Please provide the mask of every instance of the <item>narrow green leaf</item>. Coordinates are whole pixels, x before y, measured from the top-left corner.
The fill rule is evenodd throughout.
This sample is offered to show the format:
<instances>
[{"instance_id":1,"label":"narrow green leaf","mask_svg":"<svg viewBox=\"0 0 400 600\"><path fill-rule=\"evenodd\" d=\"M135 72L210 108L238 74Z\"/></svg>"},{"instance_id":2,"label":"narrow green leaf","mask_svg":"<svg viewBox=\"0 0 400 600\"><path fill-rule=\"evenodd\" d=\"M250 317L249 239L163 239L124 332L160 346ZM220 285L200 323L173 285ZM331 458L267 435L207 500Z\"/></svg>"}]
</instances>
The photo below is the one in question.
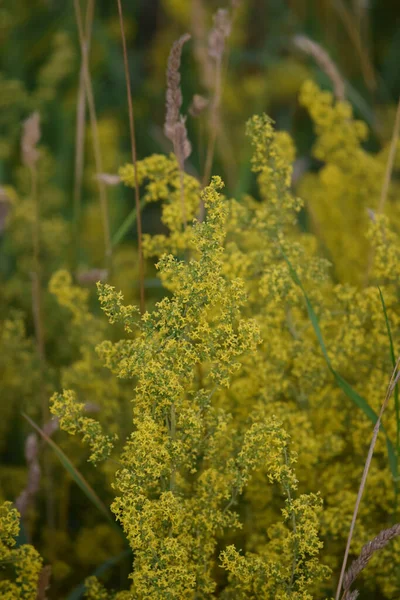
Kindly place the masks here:
<instances>
[{"instance_id":1,"label":"narrow green leaf","mask_svg":"<svg viewBox=\"0 0 400 600\"><path fill-rule=\"evenodd\" d=\"M365 399L353 389L351 385L338 373L333 369L319 325L318 319L304 288L296 272L281 246L280 250L284 259L288 266L290 274L293 280L300 288L305 299L308 314L325 360L329 369L334 377L337 384L342 390L352 401L357 406L358 406L371 421L375 425L378 419L378 416ZM398 472L397 463L397 454L393 445L382 423L381 428L386 437L389 465L395 485L397 485Z\"/></svg>"},{"instance_id":2,"label":"narrow green leaf","mask_svg":"<svg viewBox=\"0 0 400 600\"><path fill-rule=\"evenodd\" d=\"M116 556L109 559L104 562L93 572L92 576L99 577L107 571L116 565L122 560L132 554L132 550L128 549ZM83 597L85 590L85 584L83 583L78 586L68 595L66 600L79 600Z\"/></svg>"},{"instance_id":3,"label":"narrow green leaf","mask_svg":"<svg viewBox=\"0 0 400 600\"><path fill-rule=\"evenodd\" d=\"M392 334L390 324L388 317L386 306L382 292L379 286L378 287L379 293L384 315L388 336L389 339L390 353L393 369L396 367L396 359L395 354ZM396 385L394 389L394 397L396 417L396 449L397 463L398 461L400 446L400 417L399 394L398 385Z\"/></svg>"},{"instance_id":4,"label":"narrow green leaf","mask_svg":"<svg viewBox=\"0 0 400 600\"><path fill-rule=\"evenodd\" d=\"M133 226L136 222L137 215L136 212L136 206L130 212L112 238L112 247L114 247L120 243L124 238L128 232ZM140 203L140 211L145 207L145 202L143 198Z\"/></svg>"},{"instance_id":5,"label":"narrow green leaf","mask_svg":"<svg viewBox=\"0 0 400 600\"><path fill-rule=\"evenodd\" d=\"M383 295L381 290L379 286L378 287L384 315L386 324L389 341L390 347L390 352L392 363L393 369L396 365L396 361L395 357L393 340L390 325L388 318L387 311ZM397 392L397 385L395 389Z\"/></svg>"},{"instance_id":6,"label":"narrow green leaf","mask_svg":"<svg viewBox=\"0 0 400 600\"><path fill-rule=\"evenodd\" d=\"M57 444L26 414L22 413L23 416L36 431L54 451L64 467L93 505L106 517L110 524L121 536L124 540L126 539L121 529L115 521L106 506L101 500L93 489Z\"/></svg>"}]
</instances>

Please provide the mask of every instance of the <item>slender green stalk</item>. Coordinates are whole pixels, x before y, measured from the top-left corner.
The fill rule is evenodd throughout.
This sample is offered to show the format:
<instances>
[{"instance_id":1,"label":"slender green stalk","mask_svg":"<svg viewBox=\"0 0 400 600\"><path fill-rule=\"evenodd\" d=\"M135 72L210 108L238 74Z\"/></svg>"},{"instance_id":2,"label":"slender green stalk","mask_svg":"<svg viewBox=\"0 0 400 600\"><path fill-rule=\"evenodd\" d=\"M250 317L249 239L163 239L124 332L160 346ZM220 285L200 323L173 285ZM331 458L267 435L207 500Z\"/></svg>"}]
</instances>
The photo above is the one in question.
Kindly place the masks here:
<instances>
[{"instance_id":1,"label":"slender green stalk","mask_svg":"<svg viewBox=\"0 0 400 600\"><path fill-rule=\"evenodd\" d=\"M82 15L79 0L74 0L75 13L81 50L85 89L88 105L92 136L94 157L97 175L103 173L101 152L99 139L97 118L91 79L89 70L88 49L88 41L84 32ZM105 265L110 273L112 263L112 249L110 231L107 194L105 185L101 178L96 177L99 193L102 218L105 255ZM94 0L88 0L88 18L93 20L94 4Z\"/></svg>"},{"instance_id":2,"label":"slender green stalk","mask_svg":"<svg viewBox=\"0 0 400 600\"><path fill-rule=\"evenodd\" d=\"M43 425L48 419L48 405L44 382L46 362L45 341L43 315L40 252L40 198L39 200L37 181L38 177L36 163L34 163L29 167L31 178L31 192L34 208L34 215L32 229L33 266L32 275L32 308L35 332L36 343L39 359L40 381L41 410ZM46 505L47 523L50 531L54 530L55 524L54 496L52 482L52 471L50 462L48 456L45 456L43 461L46 478ZM54 550L51 542L50 545L52 554Z\"/></svg>"},{"instance_id":3,"label":"slender green stalk","mask_svg":"<svg viewBox=\"0 0 400 600\"><path fill-rule=\"evenodd\" d=\"M345 572L356 521L369 470L373 454L381 424L381 420L390 398L398 382L400 375L399 369L400 363L400 357L397 361L388 386L385 398L382 404L376 423L374 427L373 434L363 472L354 509L345 551L339 580L336 592L335 600L339 600L341 594Z\"/></svg>"},{"instance_id":4,"label":"slender green stalk","mask_svg":"<svg viewBox=\"0 0 400 600\"><path fill-rule=\"evenodd\" d=\"M73 271L77 267L79 252L79 234L81 218L81 209L84 163L84 144L86 121L86 106L85 83L85 71L82 55L81 62L77 98L76 121L75 148L74 188L73 191L73 257L72 261ZM87 4L85 30L85 38L89 50L93 20L93 12L89 0Z\"/></svg>"},{"instance_id":5,"label":"slender green stalk","mask_svg":"<svg viewBox=\"0 0 400 600\"><path fill-rule=\"evenodd\" d=\"M377 214L382 214L387 200L388 192L393 170L396 153L400 132L400 97L399 97L394 125L388 159L387 162L380 198L377 210ZM367 270L365 278L364 286L368 286L369 279L373 264L374 256L375 255L372 247L369 254Z\"/></svg>"},{"instance_id":6,"label":"slender green stalk","mask_svg":"<svg viewBox=\"0 0 400 600\"><path fill-rule=\"evenodd\" d=\"M144 275L144 262L142 244L142 229L140 199L139 186L137 170L137 157L135 131L135 126L133 108L130 77L127 50L122 7L121 0L117 0L120 23L122 45L123 47L124 64L126 84L129 120L131 146L132 160L134 169L135 181L135 193L136 215L139 261L140 298L140 308L142 315L145 311Z\"/></svg>"},{"instance_id":7,"label":"slender green stalk","mask_svg":"<svg viewBox=\"0 0 400 600\"><path fill-rule=\"evenodd\" d=\"M202 185L204 187L209 184L213 165L218 128L219 107L221 98L222 76L222 56L217 59L215 74L215 92L211 111L210 128L210 135L208 145Z\"/></svg>"}]
</instances>

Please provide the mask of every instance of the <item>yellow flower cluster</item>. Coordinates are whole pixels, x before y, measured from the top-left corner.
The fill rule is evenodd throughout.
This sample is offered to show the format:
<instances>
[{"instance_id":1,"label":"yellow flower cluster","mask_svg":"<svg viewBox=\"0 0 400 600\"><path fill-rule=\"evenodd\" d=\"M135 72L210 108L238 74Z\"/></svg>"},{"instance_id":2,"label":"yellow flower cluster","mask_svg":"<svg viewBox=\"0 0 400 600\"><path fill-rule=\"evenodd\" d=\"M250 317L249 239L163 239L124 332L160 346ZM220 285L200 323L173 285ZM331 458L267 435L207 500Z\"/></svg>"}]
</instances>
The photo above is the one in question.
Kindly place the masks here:
<instances>
[{"instance_id":1,"label":"yellow flower cluster","mask_svg":"<svg viewBox=\"0 0 400 600\"><path fill-rule=\"evenodd\" d=\"M9 567L13 574L13 578L0 579L0 590L1 598L5 600L36 600L40 573L42 569L42 560L37 552L32 546L27 544L16 547L16 538L19 532L19 518L18 511L14 508L10 502L5 502L0 507L0 568Z\"/></svg>"},{"instance_id":2,"label":"yellow flower cluster","mask_svg":"<svg viewBox=\"0 0 400 600\"><path fill-rule=\"evenodd\" d=\"M136 307L123 305L122 295L106 284L98 284L100 303L112 323L121 322L130 336L116 343L104 342L97 349L106 364L118 377L133 379L135 387L132 430L119 457L120 468L116 473L114 486L118 494L111 508L122 525L135 558L129 597L161 598L210 597L216 590L214 555L219 537L223 531L241 526L235 507L255 473L263 471L270 483L279 482L286 496L286 521L299 520L298 534L291 526L281 525L287 537L288 562L296 561L296 579L303 580L306 570L309 578L300 586L303 591L326 574L326 569L311 561L320 546L315 527L316 520L304 507L314 501L292 499L297 483L288 456L288 437L277 419L260 414L253 416L252 425L233 424L230 413L212 399L227 390L241 368L243 355L253 356L260 341L259 328L253 319L240 315L246 302L245 282L237 277L231 278L224 273L226 254L224 247L227 232L228 204L220 194L222 181L216 176L200 195L207 212L205 221L193 225L191 247L195 257L183 261L166 254L162 255L157 267L174 293L158 302L153 311L138 317ZM60 426L72 433L85 429L85 423L77 418L70 392L64 392L53 405L53 412L60 417ZM87 598L108 598L107 592L92 578L88 583ZM287 587L290 578L287 572L281 577ZM300 529L301 517L310 529ZM220 564L229 570L227 561ZM311 547L306 554L304 544Z\"/></svg>"}]
</instances>

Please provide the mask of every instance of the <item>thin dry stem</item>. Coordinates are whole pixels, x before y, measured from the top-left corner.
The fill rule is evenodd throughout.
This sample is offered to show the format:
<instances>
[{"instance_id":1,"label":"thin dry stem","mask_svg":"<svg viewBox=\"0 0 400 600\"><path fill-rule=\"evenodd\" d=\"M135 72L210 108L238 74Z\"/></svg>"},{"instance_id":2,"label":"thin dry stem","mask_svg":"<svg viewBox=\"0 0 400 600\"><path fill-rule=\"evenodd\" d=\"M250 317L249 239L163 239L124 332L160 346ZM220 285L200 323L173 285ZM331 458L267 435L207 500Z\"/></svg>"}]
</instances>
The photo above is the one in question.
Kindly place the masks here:
<instances>
[{"instance_id":1,"label":"thin dry stem","mask_svg":"<svg viewBox=\"0 0 400 600\"><path fill-rule=\"evenodd\" d=\"M296 47L313 58L320 68L330 79L333 85L335 95L338 100L343 101L345 100L345 83L340 73L338 68L326 50L316 42L303 35L298 35L294 37L293 42Z\"/></svg>"},{"instance_id":2,"label":"thin dry stem","mask_svg":"<svg viewBox=\"0 0 400 600\"><path fill-rule=\"evenodd\" d=\"M83 27L83 20L79 0L74 0L75 13L81 50L85 89L88 106L92 134L93 148L96 170L97 174L103 173L101 152L99 139L97 117L96 112L88 59L89 51L88 44ZM105 265L110 271L112 258L112 249L110 232L107 195L105 186L101 179L97 178L102 216L104 244L105 252ZM94 10L94 0L88 0L88 14L93 14Z\"/></svg>"},{"instance_id":3,"label":"thin dry stem","mask_svg":"<svg viewBox=\"0 0 400 600\"><path fill-rule=\"evenodd\" d=\"M81 215L81 207L83 180L84 164L84 145L86 121L86 105L85 82L85 71L82 54L81 60L77 98L76 119L75 150L74 184L73 195L74 219L73 269L77 266L79 250L79 235ZM88 1L87 4L85 30L85 36L88 50L89 52L93 20L93 4Z\"/></svg>"},{"instance_id":4,"label":"thin dry stem","mask_svg":"<svg viewBox=\"0 0 400 600\"><path fill-rule=\"evenodd\" d=\"M376 88L376 77L374 68L368 55L367 49L364 47L359 28L358 28L355 17L342 0L332 0L332 3L339 16L360 59L360 65L363 77L368 88L372 93Z\"/></svg>"},{"instance_id":5,"label":"thin dry stem","mask_svg":"<svg viewBox=\"0 0 400 600\"><path fill-rule=\"evenodd\" d=\"M396 113L395 121L392 136L390 149L382 188L381 193L378 209L378 213L382 214L387 199L389 186L391 180L396 153L399 140L400 128L400 96L399 98Z\"/></svg>"},{"instance_id":6,"label":"thin dry stem","mask_svg":"<svg viewBox=\"0 0 400 600\"><path fill-rule=\"evenodd\" d=\"M28 468L28 473L26 486L19 495L15 502L15 505L24 521L35 496L39 490L41 474L41 471L38 459L38 440L35 433L30 433L26 439L25 444L25 458Z\"/></svg>"},{"instance_id":7,"label":"thin dry stem","mask_svg":"<svg viewBox=\"0 0 400 600\"><path fill-rule=\"evenodd\" d=\"M43 318L40 251L40 200L37 187L38 174L36 165L40 155L37 145L41 135L40 126L40 118L38 113L34 113L23 123L23 133L21 141L22 161L28 166L31 177L31 194L34 208L32 228L32 246L33 258L32 281L32 311L34 324L36 344L39 359L42 423L46 422L48 415L47 397L44 380L44 376L46 364L45 341ZM46 492L47 524L50 530L54 529L55 524L54 511L54 496L52 486L51 464L45 456L44 467L46 475Z\"/></svg>"},{"instance_id":8,"label":"thin dry stem","mask_svg":"<svg viewBox=\"0 0 400 600\"><path fill-rule=\"evenodd\" d=\"M377 212L377 214L382 214L387 200L388 192L393 170L400 133L400 96L399 98L397 108L391 143L382 187ZM367 287L373 263L374 257L374 251L372 247L369 253L367 270L364 285ZM374 220L376 215L370 210L370 215Z\"/></svg>"},{"instance_id":9,"label":"thin dry stem","mask_svg":"<svg viewBox=\"0 0 400 600\"><path fill-rule=\"evenodd\" d=\"M207 29L206 20L207 14L202 0L192 0L191 25L194 40L193 49L194 56L200 67L200 83L208 90L212 89L214 77L214 69L208 53L208 48L205 42L207 35Z\"/></svg>"},{"instance_id":10,"label":"thin dry stem","mask_svg":"<svg viewBox=\"0 0 400 600\"><path fill-rule=\"evenodd\" d=\"M10 207L11 203L9 198L5 190L0 185L0 233L5 229L9 212L10 212Z\"/></svg>"},{"instance_id":11,"label":"thin dry stem","mask_svg":"<svg viewBox=\"0 0 400 600\"><path fill-rule=\"evenodd\" d=\"M225 9L219 9L214 16L214 26L209 35L208 48L209 56L215 61L214 84L214 94L210 109L210 122L209 127L210 133L207 151L202 184L204 188L210 180L214 158L217 135L219 128L218 126L220 118L219 111L221 99L222 85L222 67L226 41L231 32L232 23L229 11ZM204 219L204 207L201 206L200 220Z\"/></svg>"},{"instance_id":12,"label":"thin dry stem","mask_svg":"<svg viewBox=\"0 0 400 600\"><path fill-rule=\"evenodd\" d=\"M397 524L392 527L381 531L373 540L364 545L358 558L353 562L348 570L345 574L343 580L343 586L344 592L341 600L351 600L350 588L360 573L367 565L374 553L385 547L389 542L400 534L400 524Z\"/></svg>"},{"instance_id":13,"label":"thin dry stem","mask_svg":"<svg viewBox=\"0 0 400 600\"><path fill-rule=\"evenodd\" d=\"M40 249L40 201L37 186L37 162L40 156L37 146L41 136L40 125L40 118L39 113L35 112L23 123L23 131L21 141L21 147L22 161L29 169L31 180L31 195L33 203L32 242L33 263L32 276L32 310L34 323L36 343L40 362L41 373L43 371L43 363L45 359L45 350L44 331L42 313L41 280ZM42 402L42 410L43 422L46 418L45 407Z\"/></svg>"},{"instance_id":14,"label":"thin dry stem","mask_svg":"<svg viewBox=\"0 0 400 600\"><path fill-rule=\"evenodd\" d=\"M191 116L195 118L199 117L207 107L209 103L209 100L203 96L196 93L193 97L192 102L190 106L188 111Z\"/></svg>"},{"instance_id":15,"label":"thin dry stem","mask_svg":"<svg viewBox=\"0 0 400 600\"><path fill-rule=\"evenodd\" d=\"M185 230L187 226L187 221L184 197L184 164L186 159L190 156L191 150L191 145L188 138L185 122L185 118L179 113L182 105L182 94L180 86L181 77L180 72L181 57L183 45L190 39L190 34L185 34L173 43L168 60L167 75L166 110L166 116L164 128L165 135L172 141L180 172L180 186L182 217Z\"/></svg>"},{"instance_id":16,"label":"thin dry stem","mask_svg":"<svg viewBox=\"0 0 400 600\"><path fill-rule=\"evenodd\" d=\"M140 204L140 200L139 185L137 173L137 156L135 130L135 126L131 88L130 76L127 49L121 0L117 0L120 23L121 35L123 50L125 75L126 83L128 108L131 146L132 159L133 163L135 180L135 196L137 233L138 241L139 265L140 308L142 315L145 311L144 273L144 262L142 244L142 226Z\"/></svg>"},{"instance_id":17,"label":"thin dry stem","mask_svg":"<svg viewBox=\"0 0 400 600\"><path fill-rule=\"evenodd\" d=\"M336 593L335 600L339 600L342 588L347 562L356 521L361 500L365 487L367 477L380 427L382 416L388 404L389 400L400 377L399 367L400 363L400 357L399 357L393 370L384 401L383 402L376 423L374 427L373 434L365 464L360 484L354 509L348 537L345 551L339 580Z\"/></svg>"},{"instance_id":18,"label":"thin dry stem","mask_svg":"<svg viewBox=\"0 0 400 600\"><path fill-rule=\"evenodd\" d=\"M40 572L37 593L36 600L47 600L48 597L46 593L50 586L51 569L51 565L45 565Z\"/></svg>"}]
</instances>

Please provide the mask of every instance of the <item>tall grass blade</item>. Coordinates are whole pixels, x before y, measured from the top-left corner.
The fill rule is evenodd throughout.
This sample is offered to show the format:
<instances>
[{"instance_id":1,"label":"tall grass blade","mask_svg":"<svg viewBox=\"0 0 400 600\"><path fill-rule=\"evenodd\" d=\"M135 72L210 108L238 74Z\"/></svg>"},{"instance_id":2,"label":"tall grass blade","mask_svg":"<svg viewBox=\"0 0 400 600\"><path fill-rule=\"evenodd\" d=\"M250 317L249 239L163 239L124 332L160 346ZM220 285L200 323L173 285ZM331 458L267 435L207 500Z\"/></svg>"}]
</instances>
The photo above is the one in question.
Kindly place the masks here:
<instances>
[{"instance_id":1,"label":"tall grass blade","mask_svg":"<svg viewBox=\"0 0 400 600\"><path fill-rule=\"evenodd\" d=\"M308 314L322 352L328 367L334 377L337 384L351 401L361 409L371 422L375 425L378 419L378 415L363 397L355 391L352 387L332 366L320 328L317 316L314 310L302 284L296 272L281 246L280 250L284 259L288 266L290 274L293 280L300 288L304 296ZM391 472L395 485L396 485L398 475L396 451L383 425L380 426L385 435L388 453L388 459Z\"/></svg>"},{"instance_id":2,"label":"tall grass blade","mask_svg":"<svg viewBox=\"0 0 400 600\"><path fill-rule=\"evenodd\" d=\"M22 415L43 439L54 451L57 456L64 467L76 483L94 506L104 515L114 529L125 539L125 537L121 529L114 520L110 512L87 481L84 478L74 465L71 462L67 456L55 442L26 414L22 412Z\"/></svg>"},{"instance_id":3,"label":"tall grass blade","mask_svg":"<svg viewBox=\"0 0 400 600\"><path fill-rule=\"evenodd\" d=\"M396 365L396 361L392 334L390 324L388 317L386 306L382 292L379 286L378 288L384 315L388 335L390 348L390 353L393 369ZM399 395L398 386L396 386L394 390L394 395L396 418L396 448L397 464L398 460L400 451L400 416Z\"/></svg>"},{"instance_id":4,"label":"tall grass blade","mask_svg":"<svg viewBox=\"0 0 400 600\"><path fill-rule=\"evenodd\" d=\"M112 239L112 247L116 246L121 242L122 242L128 232L133 226L136 223L137 215L136 205L130 212L123 222L114 235ZM140 202L140 211L142 211L145 205L145 201L142 199Z\"/></svg>"}]
</instances>

